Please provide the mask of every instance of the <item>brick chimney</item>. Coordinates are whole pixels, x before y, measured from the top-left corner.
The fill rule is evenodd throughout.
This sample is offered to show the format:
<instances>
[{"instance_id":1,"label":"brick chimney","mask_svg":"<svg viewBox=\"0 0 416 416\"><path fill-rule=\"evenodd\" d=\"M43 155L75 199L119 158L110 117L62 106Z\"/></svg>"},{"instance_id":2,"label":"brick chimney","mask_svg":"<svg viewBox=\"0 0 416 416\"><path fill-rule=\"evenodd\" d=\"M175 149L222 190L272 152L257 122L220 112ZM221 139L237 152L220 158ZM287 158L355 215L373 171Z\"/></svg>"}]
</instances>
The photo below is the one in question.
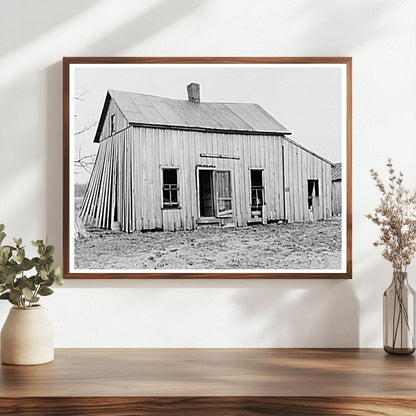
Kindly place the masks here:
<instances>
[{"instance_id":1,"label":"brick chimney","mask_svg":"<svg viewBox=\"0 0 416 416\"><path fill-rule=\"evenodd\" d=\"M187 87L188 97L188 101L191 102L196 103L200 103L200 84L196 83L190 83Z\"/></svg>"}]
</instances>

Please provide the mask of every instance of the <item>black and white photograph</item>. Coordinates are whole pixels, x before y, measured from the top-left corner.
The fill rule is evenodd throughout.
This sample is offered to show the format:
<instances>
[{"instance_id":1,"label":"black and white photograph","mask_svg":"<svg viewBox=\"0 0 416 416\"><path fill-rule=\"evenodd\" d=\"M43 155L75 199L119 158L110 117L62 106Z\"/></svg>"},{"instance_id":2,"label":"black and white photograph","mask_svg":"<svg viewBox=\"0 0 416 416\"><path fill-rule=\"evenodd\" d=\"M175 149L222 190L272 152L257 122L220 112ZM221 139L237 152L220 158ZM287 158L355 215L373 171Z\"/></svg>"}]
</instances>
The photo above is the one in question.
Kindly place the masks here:
<instances>
[{"instance_id":1,"label":"black and white photograph","mask_svg":"<svg viewBox=\"0 0 416 416\"><path fill-rule=\"evenodd\" d=\"M115 62L72 62L67 58L68 71L67 142L67 199L64 203L67 214L68 230L65 234L68 264L66 277L76 274L149 277L176 276L227 277L244 275L256 277L347 277L349 227L347 210L349 171L347 62L305 63L276 62L202 63L176 62L168 63Z\"/></svg>"}]
</instances>

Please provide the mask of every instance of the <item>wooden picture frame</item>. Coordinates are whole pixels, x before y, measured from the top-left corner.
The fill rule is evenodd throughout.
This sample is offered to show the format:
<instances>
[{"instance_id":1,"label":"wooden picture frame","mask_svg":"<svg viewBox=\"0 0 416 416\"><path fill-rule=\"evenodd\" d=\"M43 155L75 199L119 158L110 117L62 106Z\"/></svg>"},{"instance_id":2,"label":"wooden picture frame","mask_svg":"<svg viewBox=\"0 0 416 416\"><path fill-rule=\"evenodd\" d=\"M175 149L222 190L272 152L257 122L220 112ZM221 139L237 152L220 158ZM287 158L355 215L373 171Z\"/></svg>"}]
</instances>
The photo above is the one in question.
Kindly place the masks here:
<instances>
[{"instance_id":1,"label":"wooden picture frame","mask_svg":"<svg viewBox=\"0 0 416 416\"><path fill-rule=\"evenodd\" d=\"M352 57L203 57L63 57L63 278L137 278L156 279L187 278L242 279L309 278L352 278ZM199 262L194 248L209 233L221 237L212 245L214 253L222 243L233 246L235 257L208 268L187 263L187 253ZM171 254L151 251L156 240L161 248L169 236L183 246ZM242 243L242 256L233 245L244 233L249 240L257 230L264 238ZM171 85L188 79L188 100L184 84L184 97ZM336 245L335 254L318 256L313 252L323 253ZM200 248L201 263L214 260L204 257L207 250ZM101 150L98 155L89 149L95 141ZM286 237L291 244L282 250L279 245ZM194 245L187 240L190 235L197 237ZM198 82L202 79L202 100ZM126 255L126 248L138 250ZM210 94L203 88L207 85L211 86Z\"/></svg>"}]
</instances>

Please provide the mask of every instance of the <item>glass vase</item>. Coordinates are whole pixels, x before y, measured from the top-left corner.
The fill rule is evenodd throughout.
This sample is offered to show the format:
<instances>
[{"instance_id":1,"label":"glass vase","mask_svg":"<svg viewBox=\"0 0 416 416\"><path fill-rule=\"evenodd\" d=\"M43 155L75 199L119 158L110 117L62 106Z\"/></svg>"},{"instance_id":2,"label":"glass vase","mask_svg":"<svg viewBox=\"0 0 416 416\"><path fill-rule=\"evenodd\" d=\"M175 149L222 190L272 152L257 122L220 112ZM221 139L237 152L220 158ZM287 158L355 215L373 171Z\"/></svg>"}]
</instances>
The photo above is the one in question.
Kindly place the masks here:
<instances>
[{"instance_id":1,"label":"glass vase","mask_svg":"<svg viewBox=\"0 0 416 416\"><path fill-rule=\"evenodd\" d=\"M388 353L393 354L412 354L415 350L415 292L408 283L407 278L407 272L394 271L391 285L385 291L383 297L384 350Z\"/></svg>"}]
</instances>

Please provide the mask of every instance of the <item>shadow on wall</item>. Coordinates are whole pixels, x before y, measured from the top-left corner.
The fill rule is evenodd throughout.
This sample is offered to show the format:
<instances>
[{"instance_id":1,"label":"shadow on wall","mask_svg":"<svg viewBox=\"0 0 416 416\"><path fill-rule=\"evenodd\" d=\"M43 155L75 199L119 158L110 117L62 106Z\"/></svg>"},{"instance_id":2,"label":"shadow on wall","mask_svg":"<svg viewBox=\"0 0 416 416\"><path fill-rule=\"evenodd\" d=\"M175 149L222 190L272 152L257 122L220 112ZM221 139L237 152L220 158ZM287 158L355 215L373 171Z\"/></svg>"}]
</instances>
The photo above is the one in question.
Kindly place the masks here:
<instances>
[{"instance_id":1,"label":"shadow on wall","mask_svg":"<svg viewBox=\"0 0 416 416\"><path fill-rule=\"evenodd\" d=\"M18 49L20 47L32 42L37 38L53 30L68 21L83 13L89 8L100 2L100 0L75 0L67 1L63 0L55 1L32 0L27 2L13 1L7 1L2 3L2 12L0 18L0 25L3 34L13 34L12 36L8 36L7 41L0 44L0 56L3 56ZM20 30L15 30L17 26Z\"/></svg>"},{"instance_id":2,"label":"shadow on wall","mask_svg":"<svg viewBox=\"0 0 416 416\"><path fill-rule=\"evenodd\" d=\"M104 56L111 56L118 55L127 49L136 45L181 20L194 11L204 5L204 1L188 0L162 0L138 16L133 17L128 23L123 23L123 25L117 29L110 32L104 37L97 42L84 49L81 53L85 55L99 56L100 54ZM182 41L178 37L178 43Z\"/></svg>"},{"instance_id":3,"label":"shadow on wall","mask_svg":"<svg viewBox=\"0 0 416 416\"><path fill-rule=\"evenodd\" d=\"M325 0L310 2L304 1L296 3L298 7L292 10L294 25L290 24L291 16L286 17L284 21L289 22L288 26L296 27L295 37L303 50L305 43L305 38L315 38L316 56L338 56L343 54L351 55L353 50L380 35L384 35L386 30L391 32L392 27L389 19L384 21L385 25L382 24L380 18L393 7L393 3L389 0L381 0L376 3L355 1L347 2L329 2Z\"/></svg>"},{"instance_id":4,"label":"shadow on wall","mask_svg":"<svg viewBox=\"0 0 416 416\"><path fill-rule=\"evenodd\" d=\"M240 343L244 345L254 344L261 345L270 345L274 347L322 348L327 347L359 347L359 302L353 290L351 281L329 280L283 280L270 282L260 282L259 287L238 293L235 297L236 308L241 314L241 319L251 330L249 334L242 334L247 339L241 339Z\"/></svg>"},{"instance_id":5,"label":"shadow on wall","mask_svg":"<svg viewBox=\"0 0 416 416\"><path fill-rule=\"evenodd\" d=\"M50 241L62 241L61 233L62 225L62 186L58 182L59 176L56 174L62 172L62 160L60 156L63 150L62 139L63 135L62 124L62 61L47 67L47 145L48 153L46 173L48 178L47 191L47 206L49 211L47 215L47 224L48 236L51 236ZM109 33L98 42L80 49L79 56L96 56L103 55L107 56L118 55L123 51L153 35L180 20L203 4L203 2L191 0L179 0L174 2L165 0L158 3L138 16L133 16L130 22ZM57 242L56 259L62 258L62 246Z\"/></svg>"}]
</instances>

